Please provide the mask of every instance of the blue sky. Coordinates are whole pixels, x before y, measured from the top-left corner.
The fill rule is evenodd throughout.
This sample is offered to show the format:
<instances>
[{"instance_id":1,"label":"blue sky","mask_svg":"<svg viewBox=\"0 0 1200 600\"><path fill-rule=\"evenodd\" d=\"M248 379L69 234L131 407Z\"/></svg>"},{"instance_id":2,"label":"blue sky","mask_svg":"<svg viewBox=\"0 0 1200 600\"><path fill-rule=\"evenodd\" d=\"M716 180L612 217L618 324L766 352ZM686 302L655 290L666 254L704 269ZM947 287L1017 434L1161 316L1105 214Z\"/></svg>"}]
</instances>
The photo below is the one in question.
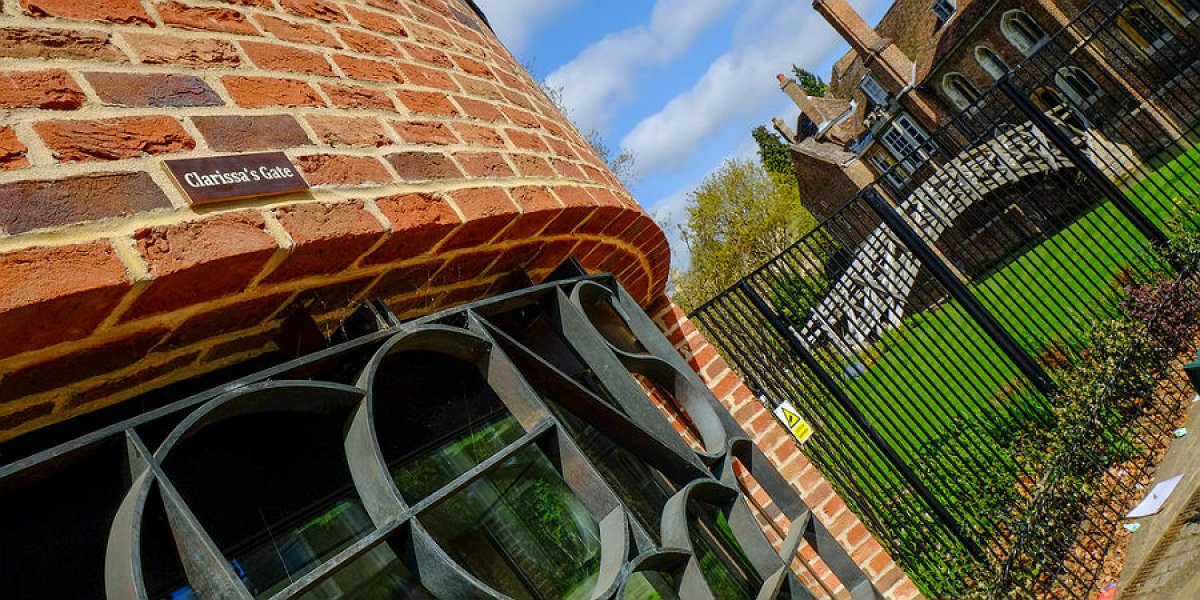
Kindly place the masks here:
<instances>
[{"instance_id":1,"label":"blue sky","mask_svg":"<svg viewBox=\"0 0 1200 600\"><path fill-rule=\"evenodd\" d=\"M630 150L637 156L637 173L630 191L668 230L676 268L686 267L687 255L674 227L685 220L684 209L688 193L727 158L753 156L755 147L749 130L778 116L792 123L798 111L778 89L774 73L789 72L792 63L812 69L827 78L831 63L849 49L805 0L477 0L502 40L539 80L563 89L564 104L581 130L597 129L610 148ZM889 4L883 0L850 0L871 24L878 21Z\"/></svg>"}]
</instances>

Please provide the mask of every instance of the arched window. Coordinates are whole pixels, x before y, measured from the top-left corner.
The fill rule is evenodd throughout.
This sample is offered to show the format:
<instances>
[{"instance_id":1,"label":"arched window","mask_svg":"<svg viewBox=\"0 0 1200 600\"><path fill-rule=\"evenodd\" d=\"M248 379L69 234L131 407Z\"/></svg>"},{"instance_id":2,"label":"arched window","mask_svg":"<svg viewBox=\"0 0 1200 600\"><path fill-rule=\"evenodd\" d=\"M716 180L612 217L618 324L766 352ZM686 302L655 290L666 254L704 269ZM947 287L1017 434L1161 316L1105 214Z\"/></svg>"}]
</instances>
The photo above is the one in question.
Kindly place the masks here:
<instances>
[{"instance_id":1,"label":"arched window","mask_svg":"<svg viewBox=\"0 0 1200 600\"><path fill-rule=\"evenodd\" d=\"M977 46L974 51L975 58L979 65L990 75L995 79L998 79L1008 72L1009 68L1002 58L993 50L984 46Z\"/></svg>"},{"instance_id":2,"label":"arched window","mask_svg":"<svg viewBox=\"0 0 1200 600\"><path fill-rule=\"evenodd\" d=\"M1144 51L1151 52L1164 44L1169 38L1169 30L1163 22L1140 2L1132 2L1121 11L1117 18L1118 27L1134 46Z\"/></svg>"},{"instance_id":3,"label":"arched window","mask_svg":"<svg viewBox=\"0 0 1200 600\"><path fill-rule=\"evenodd\" d=\"M1005 12L1001 19L1001 31L1009 42L1019 51L1026 55L1030 55L1046 35L1044 30L1026 13L1018 9Z\"/></svg>"},{"instance_id":4,"label":"arched window","mask_svg":"<svg viewBox=\"0 0 1200 600\"><path fill-rule=\"evenodd\" d=\"M956 107L964 110L968 108L982 96L977 88L961 73L953 72L944 76L942 86L945 94Z\"/></svg>"},{"instance_id":5,"label":"arched window","mask_svg":"<svg viewBox=\"0 0 1200 600\"><path fill-rule=\"evenodd\" d=\"M1030 96L1034 103L1044 112L1051 112L1067 103L1058 90L1051 86L1042 86L1035 90Z\"/></svg>"},{"instance_id":6,"label":"arched window","mask_svg":"<svg viewBox=\"0 0 1200 600\"><path fill-rule=\"evenodd\" d=\"M1093 103L1102 93L1101 88L1087 72L1077 67L1063 67L1058 70L1055 77L1055 83L1075 106L1087 106Z\"/></svg>"}]
</instances>

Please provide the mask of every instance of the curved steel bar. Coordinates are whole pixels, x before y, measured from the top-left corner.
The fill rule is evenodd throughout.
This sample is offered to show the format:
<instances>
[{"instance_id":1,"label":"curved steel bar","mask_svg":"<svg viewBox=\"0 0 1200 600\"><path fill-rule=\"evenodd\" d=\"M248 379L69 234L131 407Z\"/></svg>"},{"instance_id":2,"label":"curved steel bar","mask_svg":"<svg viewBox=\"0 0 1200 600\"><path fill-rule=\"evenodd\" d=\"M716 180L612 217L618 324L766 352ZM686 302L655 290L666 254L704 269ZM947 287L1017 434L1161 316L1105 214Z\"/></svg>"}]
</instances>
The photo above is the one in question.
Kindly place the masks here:
<instances>
[{"instance_id":1,"label":"curved steel bar","mask_svg":"<svg viewBox=\"0 0 1200 600\"><path fill-rule=\"evenodd\" d=\"M613 598L623 598L629 580L637 573L655 572L668 574L677 572L685 568L692 555L688 550L676 548L660 548L640 555L629 561L619 589ZM669 599L678 598L677 589L671 589L672 597L663 597ZM656 590L661 594L662 590Z\"/></svg>"},{"instance_id":2,"label":"curved steel bar","mask_svg":"<svg viewBox=\"0 0 1200 600\"><path fill-rule=\"evenodd\" d=\"M136 473L130 489L120 504L109 531L105 561L105 587L107 600L148 600L142 569L140 536L143 512L154 480L154 474L147 465L140 473Z\"/></svg>"},{"instance_id":3,"label":"curved steel bar","mask_svg":"<svg viewBox=\"0 0 1200 600\"><path fill-rule=\"evenodd\" d=\"M508 597L495 590L477 578L446 553L433 537L417 520L411 522L412 540L410 562L423 586L439 598L447 599L512 600Z\"/></svg>"}]
</instances>

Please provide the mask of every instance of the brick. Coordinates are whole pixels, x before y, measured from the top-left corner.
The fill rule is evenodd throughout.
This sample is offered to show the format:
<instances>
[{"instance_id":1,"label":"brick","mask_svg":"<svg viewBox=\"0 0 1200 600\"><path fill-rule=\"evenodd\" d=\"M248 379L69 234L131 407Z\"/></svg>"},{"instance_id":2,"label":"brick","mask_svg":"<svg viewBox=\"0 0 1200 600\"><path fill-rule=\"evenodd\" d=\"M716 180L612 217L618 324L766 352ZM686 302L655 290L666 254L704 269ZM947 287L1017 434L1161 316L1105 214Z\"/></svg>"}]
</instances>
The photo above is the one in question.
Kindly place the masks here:
<instances>
[{"instance_id":1,"label":"brick","mask_svg":"<svg viewBox=\"0 0 1200 600\"><path fill-rule=\"evenodd\" d=\"M503 148L507 145L504 139L495 128L491 127L464 123L453 123L451 126L458 135L466 144L483 146L497 148Z\"/></svg>"},{"instance_id":2,"label":"brick","mask_svg":"<svg viewBox=\"0 0 1200 600\"><path fill-rule=\"evenodd\" d=\"M0 185L0 223L8 234L16 234L40 228L60 226L99 219L124 216L156 209L170 208L171 204L162 191L146 172L88 175L58 180L42 181L22 181Z\"/></svg>"},{"instance_id":3,"label":"brick","mask_svg":"<svg viewBox=\"0 0 1200 600\"><path fill-rule=\"evenodd\" d=\"M48 401L25 407L8 414L0 416L0 431L9 432L19 429L31 422L53 413L55 406L54 401Z\"/></svg>"},{"instance_id":4,"label":"brick","mask_svg":"<svg viewBox=\"0 0 1200 600\"><path fill-rule=\"evenodd\" d=\"M116 72L90 72L83 75L105 104L123 106L150 107L174 107L219 106L223 104L221 98L200 78L188 75L124 73Z\"/></svg>"},{"instance_id":5,"label":"brick","mask_svg":"<svg viewBox=\"0 0 1200 600\"><path fill-rule=\"evenodd\" d=\"M393 66L386 62L346 55L334 55L333 60L347 77L363 80L391 83L404 82L403 76Z\"/></svg>"},{"instance_id":6,"label":"brick","mask_svg":"<svg viewBox=\"0 0 1200 600\"><path fill-rule=\"evenodd\" d=\"M495 77L487 65L479 61L463 56L455 56L454 61L461 70L475 76L494 79Z\"/></svg>"},{"instance_id":7,"label":"brick","mask_svg":"<svg viewBox=\"0 0 1200 600\"><path fill-rule=\"evenodd\" d=\"M513 129L509 129L504 132L517 148L539 152L548 152L549 148L543 140L541 136L536 133Z\"/></svg>"},{"instance_id":8,"label":"brick","mask_svg":"<svg viewBox=\"0 0 1200 600\"><path fill-rule=\"evenodd\" d=\"M250 108L269 106L325 106L324 102L312 87L307 82L291 79L278 79L267 77L223 76L221 81L239 106Z\"/></svg>"},{"instance_id":9,"label":"brick","mask_svg":"<svg viewBox=\"0 0 1200 600\"><path fill-rule=\"evenodd\" d=\"M175 328L168 339L164 340L155 351L169 351L186 347L206 339L233 332L245 330L261 325L277 312L292 295L292 292L283 292L239 302L222 308L194 315Z\"/></svg>"},{"instance_id":10,"label":"brick","mask_svg":"<svg viewBox=\"0 0 1200 600\"><path fill-rule=\"evenodd\" d=\"M265 279L270 282L289 280L305 276L340 272L352 265L358 258L375 245L385 232L383 225L365 209L362 201L330 203L308 203L275 209L276 216L295 244L286 260Z\"/></svg>"},{"instance_id":11,"label":"brick","mask_svg":"<svg viewBox=\"0 0 1200 600\"><path fill-rule=\"evenodd\" d=\"M304 174L308 183L313 186L330 185L348 185L379 184L391 182L393 178L379 160L373 157L352 156L329 154L317 154L298 157L295 162Z\"/></svg>"},{"instance_id":12,"label":"brick","mask_svg":"<svg viewBox=\"0 0 1200 600\"><path fill-rule=\"evenodd\" d=\"M402 260L426 253L458 226L461 222L460 218L444 199L430 194L405 194L375 200L376 205L389 221L392 234L381 246L364 260L363 264L375 264Z\"/></svg>"},{"instance_id":13,"label":"brick","mask_svg":"<svg viewBox=\"0 0 1200 600\"><path fill-rule=\"evenodd\" d=\"M526 177L554 177L556 174L552 166L544 159L540 157L529 155L509 155L510 160L516 167L519 174Z\"/></svg>"},{"instance_id":14,"label":"brick","mask_svg":"<svg viewBox=\"0 0 1200 600\"><path fill-rule=\"evenodd\" d=\"M325 28L316 24L294 22L272 16L258 15L255 18L262 30L281 40L318 45L334 48L342 47Z\"/></svg>"},{"instance_id":15,"label":"brick","mask_svg":"<svg viewBox=\"0 0 1200 600\"><path fill-rule=\"evenodd\" d=\"M278 349L276 338L279 333L273 330L246 337L240 336L213 346L200 360L205 363L213 363L235 355L250 353L256 355L273 351Z\"/></svg>"},{"instance_id":16,"label":"brick","mask_svg":"<svg viewBox=\"0 0 1200 600\"><path fill-rule=\"evenodd\" d=\"M490 265L496 260L498 253L494 248L478 252L458 255L447 261L438 272L431 277L430 284L436 287L447 286L476 279L487 270Z\"/></svg>"},{"instance_id":17,"label":"brick","mask_svg":"<svg viewBox=\"0 0 1200 600\"><path fill-rule=\"evenodd\" d=\"M241 116L198 116L191 119L211 149L221 152L249 151L297 147L313 145L308 135L291 115Z\"/></svg>"},{"instance_id":18,"label":"brick","mask_svg":"<svg viewBox=\"0 0 1200 600\"><path fill-rule=\"evenodd\" d=\"M21 0L21 5L27 14L37 17L59 17L71 19L90 20L126 24L143 24L152 26L153 22L145 11L139 0L90 0L83 2L76 0Z\"/></svg>"},{"instance_id":19,"label":"brick","mask_svg":"<svg viewBox=\"0 0 1200 600\"><path fill-rule=\"evenodd\" d=\"M0 72L0 108L35 108L55 110L72 110L80 108L85 102L85 97L81 89L66 71L58 69L39 71L12 71Z\"/></svg>"},{"instance_id":20,"label":"brick","mask_svg":"<svg viewBox=\"0 0 1200 600\"><path fill-rule=\"evenodd\" d=\"M504 107L503 112L509 120L516 124L526 128L542 128L542 121L532 114L524 110L508 107Z\"/></svg>"},{"instance_id":21,"label":"brick","mask_svg":"<svg viewBox=\"0 0 1200 600\"><path fill-rule=\"evenodd\" d=\"M100 345L90 347L59 357L31 364L6 374L0 389L0 403L8 402L109 373L136 364L169 332L166 328L159 327L134 333Z\"/></svg>"},{"instance_id":22,"label":"brick","mask_svg":"<svg viewBox=\"0 0 1200 600\"><path fill-rule=\"evenodd\" d=\"M503 156L498 153L483 152L479 153L458 153L454 156L468 176L492 178L501 177L511 177L515 175L512 169L504 160Z\"/></svg>"},{"instance_id":23,"label":"brick","mask_svg":"<svg viewBox=\"0 0 1200 600\"><path fill-rule=\"evenodd\" d=\"M425 92L403 89L397 92L400 100L412 113L445 116L458 116L458 111L444 94L432 92Z\"/></svg>"},{"instance_id":24,"label":"brick","mask_svg":"<svg viewBox=\"0 0 1200 600\"><path fill-rule=\"evenodd\" d=\"M429 278L440 268L440 262L427 262L396 268L381 277L371 289L365 293L363 297L384 299L414 292L420 289L429 287Z\"/></svg>"},{"instance_id":25,"label":"brick","mask_svg":"<svg viewBox=\"0 0 1200 600\"><path fill-rule=\"evenodd\" d=\"M64 408L69 409L100 403L110 404L115 397L136 387L183 370L195 362L200 352L189 353L148 368L144 368L128 375L114 379L105 378L102 384L85 390L73 393L64 404Z\"/></svg>"},{"instance_id":26,"label":"brick","mask_svg":"<svg viewBox=\"0 0 1200 600\"><path fill-rule=\"evenodd\" d=\"M99 120L59 120L36 123L33 127L60 162L86 162L124 159L195 149L195 143L174 118L165 116L149 116L145 117L123 117Z\"/></svg>"},{"instance_id":27,"label":"brick","mask_svg":"<svg viewBox=\"0 0 1200 600\"><path fill-rule=\"evenodd\" d=\"M29 165L29 161L26 157L27 148L20 140L11 126L3 125L0 128L0 170L8 170L22 168Z\"/></svg>"},{"instance_id":28,"label":"brick","mask_svg":"<svg viewBox=\"0 0 1200 600\"><path fill-rule=\"evenodd\" d=\"M257 35L258 32L241 11L235 9L200 6L192 6L175 1L157 4L155 7L166 26L209 31Z\"/></svg>"},{"instance_id":29,"label":"brick","mask_svg":"<svg viewBox=\"0 0 1200 600\"><path fill-rule=\"evenodd\" d=\"M384 91L360 86L327 84L322 84L321 88L329 97L333 105L341 108L370 109L394 111L396 107L390 96Z\"/></svg>"},{"instance_id":30,"label":"brick","mask_svg":"<svg viewBox=\"0 0 1200 600\"><path fill-rule=\"evenodd\" d=\"M518 215L516 208L509 199L507 191L500 188L477 188L456 191L451 196L466 218L466 223L454 233L439 248L444 251L483 244L497 237Z\"/></svg>"},{"instance_id":31,"label":"brick","mask_svg":"<svg viewBox=\"0 0 1200 600\"><path fill-rule=\"evenodd\" d=\"M582 180L585 178L585 173L572 163L561 159L551 157L550 162L558 174L564 177Z\"/></svg>"},{"instance_id":32,"label":"brick","mask_svg":"<svg viewBox=\"0 0 1200 600\"><path fill-rule=\"evenodd\" d=\"M321 116L313 115L305 118L320 142L331 146L362 147L380 147L389 145L393 143L379 119L372 117Z\"/></svg>"},{"instance_id":33,"label":"brick","mask_svg":"<svg viewBox=\"0 0 1200 600\"><path fill-rule=\"evenodd\" d=\"M380 32L380 34L388 34L400 36L408 36L408 32L398 20L377 12L362 10L362 8L347 5L346 9L358 24L364 26L364 28Z\"/></svg>"},{"instance_id":34,"label":"brick","mask_svg":"<svg viewBox=\"0 0 1200 600\"><path fill-rule=\"evenodd\" d=\"M544 245L540 242L532 242L509 248L488 268L488 275L509 273L515 271L523 270L534 261Z\"/></svg>"},{"instance_id":35,"label":"brick","mask_svg":"<svg viewBox=\"0 0 1200 600\"><path fill-rule=\"evenodd\" d=\"M403 52L389 39L379 35L347 28L340 28L337 33L347 48L363 53L381 56L400 57L404 56Z\"/></svg>"},{"instance_id":36,"label":"brick","mask_svg":"<svg viewBox=\"0 0 1200 600\"><path fill-rule=\"evenodd\" d=\"M476 119L492 122L506 122L504 114L492 104L487 102L461 97L456 97L455 101L462 109L465 114Z\"/></svg>"},{"instance_id":37,"label":"brick","mask_svg":"<svg viewBox=\"0 0 1200 600\"><path fill-rule=\"evenodd\" d=\"M434 88L451 91L459 91L459 86L456 82L448 73L410 63L402 63L397 65L411 86Z\"/></svg>"},{"instance_id":38,"label":"brick","mask_svg":"<svg viewBox=\"0 0 1200 600\"><path fill-rule=\"evenodd\" d=\"M234 45L229 41L203 38L185 38L169 35L134 33L125 33L123 37L143 63L208 68L221 68L234 67L241 64L241 59Z\"/></svg>"},{"instance_id":39,"label":"brick","mask_svg":"<svg viewBox=\"0 0 1200 600\"><path fill-rule=\"evenodd\" d=\"M265 223L259 213L247 211L222 214L198 221L154 227L140 230L134 234L135 246L145 262L151 278L149 285L122 317L123 321L170 311L236 293L245 289L260 272L277 249L274 238L265 231Z\"/></svg>"},{"instance_id":40,"label":"brick","mask_svg":"<svg viewBox=\"0 0 1200 600\"><path fill-rule=\"evenodd\" d=\"M303 73L321 76L334 76L334 71L328 61L322 54L280 44L245 41L240 44L253 64L264 70L285 71Z\"/></svg>"},{"instance_id":41,"label":"brick","mask_svg":"<svg viewBox=\"0 0 1200 600\"><path fill-rule=\"evenodd\" d=\"M0 337L6 341L0 345L0 358L6 357L70 340L82 339L92 332L109 315L132 285L124 266L107 240L98 240L80 244L54 247L38 247L6 252L0 256L0 279L6 283L0 287ZM53 327L47 321L47 315L53 315Z\"/></svg>"},{"instance_id":42,"label":"brick","mask_svg":"<svg viewBox=\"0 0 1200 600\"><path fill-rule=\"evenodd\" d=\"M387 159L403 181L422 181L452 178L459 178L464 175L448 156L440 153L422 152L403 152L388 155Z\"/></svg>"},{"instance_id":43,"label":"brick","mask_svg":"<svg viewBox=\"0 0 1200 600\"><path fill-rule=\"evenodd\" d=\"M0 57L12 58L63 59L84 59L94 61L125 62L127 58L124 53L111 44L111 35L99 31L85 30L11 27L0 28Z\"/></svg>"},{"instance_id":44,"label":"brick","mask_svg":"<svg viewBox=\"0 0 1200 600\"><path fill-rule=\"evenodd\" d=\"M428 145L440 145L455 144L459 142L453 131L445 124L440 122L402 122L392 121L391 125L393 129L400 137L404 141L411 144Z\"/></svg>"},{"instance_id":45,"label":"brick","mask_svg":"<svg viewBox=\"0 0 1200 600\"><path fill-rule=\"evenodd\" d=\"M315 316L324 313L335 312L353 306L355 300L378 278L374 275L367 275L348 280L319 287L307 289L298 294L293 304L307 307Z\"/></svg>"},{"instance_id":46,"label":"brick","mask_svg":"<svg viewBox=\"0 0 1200 600\"><path fill-rule=\"evenodd\" d=\"M493 100L504 100L505 96L500 91L495 84L460 75L455 75L454 79L462 89L471 95L487 98Z\"/></svg>"},{"instance_id":47,"label":"brick","mask_svg":"<svg viewBox=\"0 0 1200 600\"><path fill-rule=\"evenodd\" d=\"M285 10L297 15L327 21L344 23L348 22L346 15L336 4L322 0L279 0L279 5Z\"/></svg>"},{"instance_id":48,"label":"brick","mask_svg":"<svg viewBox=\"0 0 1200 600\"><path fill-rule=\"evenodd\" d=\"M406 44L402 43L401 45L411 58L417 61L445 68L453 68L455 65L448 55L436 49L410 43Z\"/></svg>"}]
</instances>

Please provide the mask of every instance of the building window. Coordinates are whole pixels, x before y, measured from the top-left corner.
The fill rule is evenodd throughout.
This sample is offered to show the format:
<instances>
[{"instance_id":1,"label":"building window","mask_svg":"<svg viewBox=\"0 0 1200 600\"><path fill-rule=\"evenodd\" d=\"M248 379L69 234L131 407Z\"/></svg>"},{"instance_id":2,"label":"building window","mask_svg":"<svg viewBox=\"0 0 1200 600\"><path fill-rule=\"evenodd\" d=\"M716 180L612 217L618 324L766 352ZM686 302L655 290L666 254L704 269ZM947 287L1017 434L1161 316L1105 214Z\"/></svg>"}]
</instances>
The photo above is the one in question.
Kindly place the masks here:
<instances>
[{"instance_id":1,"label":"building window","mask_svg":"<svg viewBox=\"0 0 1200 600\"><path fill-rule=\"evenodd\" d=\"M1093 78L1085 71L1077 67L1063 67L1056 72L1055 83L1074 105L1082 107L1091 105L1101 96L1102 90Z\"/></svg>"},{"instance_id":2,"label":"building window","mask_svg":"<svg viewBox=\"0 0 1200 600\"><path fill-rule=\"evenodd\" d=\"M1161 4L1178 20L1183 23L1187 23L1195 20L1200 17L1200 0L1162 0Z\"/></svg>"},{"instance_id":3,"label":"building window","mask_svg":"<svg viewBox=\"0 0 1200 600\"><path fill-rule=\"evenodd\" d=\"M1026 12L1019 10L1010 10L1001 17L1001 30L1007 40L1019 51L1028 57L1046 37L1045 31Z\"/></svg>"},{"instance_id":4,"label":"building window","mask_svg":"<svg viewBox=\"0 0 1200 600\"><path fill-rule=\"evenodd\" d=\"M980 46L975 49L974 53L976 61L985 71L995 79L999 79L1008 72L1009 68L1005 62L996 52L989 48L984 46Z\"/></svg>"},{"instance_id":5,"label":"building window","mask_svg":"<svg viewBox=\"0 0 1200 600\"><path fill-rule=\"evenodd\" d=\"M1046 112L1052 112L1066 104L1066 102L1059 91L1051 86L1041 86L1031 94L1031 100L1042 110Z\"/></svg>"},{"instance_id":6,"label":"building window","mask_svg":"<svg viewBox=\"0 0 1200 600\"><path fill-rule=\"evenodd\" d=\"M910 177L911 174L905 171L903 165L901 165L889 154L885 152L881 152L870 156L869 160L876 170L878 174L882 176L896 189L900 189Z\"/></svg>"},{"instance_id":7,"label":"building window","mask_svg":"<svg viewBox=\"0 0 1200 600\"><path fill-rule=\"evenodd\" d=\"M931 141L925 132L907 115L902 114L885 126L881 138L884 146L891 154L892 162L895 166L889 168L902 180L906 180L923 164L931 157L933 148Z\"/></svg>"},{"instance_id":8,"label":"building window","mask_svg":"<svg viewBox=\"0 0 1200 600\"><path fill-rule=\"evenodd\" d=\"M1116 20L1118 27L1124 36L1137 48L1145 52L1150 53L1163 46L1171 37L1169 30L1163 22L1140 2L1132 2L1121 11Z\"/></svg>"},{"instance_id":9,"label":"building window","mask_svg":"<svg viewBox=\"0 0 1200 600\"><path fill-rule=\"evenodd\" d=\"M961 110L965 110L969 108L981 98L981 94L978 90L965 76L960 73L954 72L944 76L942 85L944 93L947 97L955 106Z\"/></svg>"},{"instance_id":10,"label":"building window","mask_svg":"<svg viewBox=\"0 0 1200 600\"><path fill-rule=\"evenodd\" d=\"M870 101L875 105L881 106L886 105L888 98L888 93L871 74L867 74L861 81L859 85L860 89L864 92Z\"/></svg>"},{"instance_id":11,"label":"building window","mask_svg":"<svg viewBox=\"0 0 1200 600\"><path fill-rule=\"evenodd\" d=\"M952 17L956 10L956 5L954 0L935 0L931 8L931 9L936 16L940 24L947 22Z\"/></svg>"}]
</instances>

